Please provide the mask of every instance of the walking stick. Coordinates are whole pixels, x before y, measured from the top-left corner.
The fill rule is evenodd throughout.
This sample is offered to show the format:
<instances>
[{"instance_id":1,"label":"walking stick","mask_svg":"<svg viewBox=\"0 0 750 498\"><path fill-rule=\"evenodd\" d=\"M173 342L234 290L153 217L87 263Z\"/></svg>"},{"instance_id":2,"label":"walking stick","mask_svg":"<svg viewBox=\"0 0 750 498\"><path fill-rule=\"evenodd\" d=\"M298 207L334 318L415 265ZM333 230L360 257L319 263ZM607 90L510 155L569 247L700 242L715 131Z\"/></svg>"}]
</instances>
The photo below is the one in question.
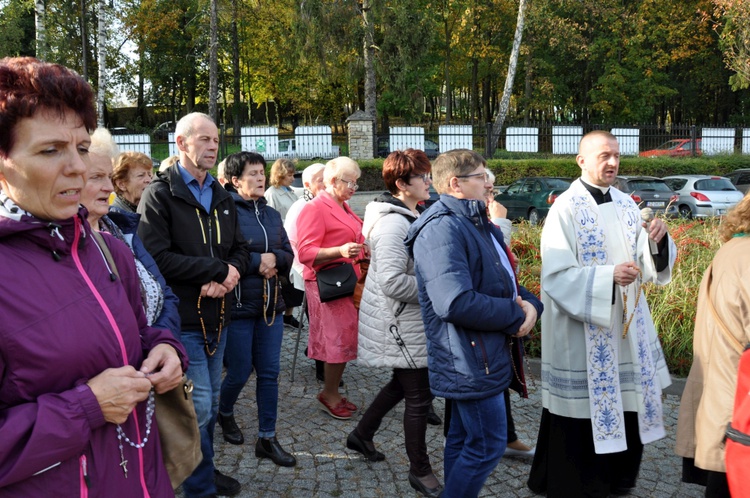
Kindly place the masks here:
<instances>
[{"instance_id":1,"label":"walking stick","mask_svg":"<svg viewBox=\"0 0 750 498\"><path fill-rule=\"evenodd\" d=\"M297 359L302 327L305 316L306 306L307 305L306 292L303 296L303 300L300 309L300 313L298 323L297 334L294 353L291 374L291 381L294 382L295 371Z\"/></svg>"}]
</instances>

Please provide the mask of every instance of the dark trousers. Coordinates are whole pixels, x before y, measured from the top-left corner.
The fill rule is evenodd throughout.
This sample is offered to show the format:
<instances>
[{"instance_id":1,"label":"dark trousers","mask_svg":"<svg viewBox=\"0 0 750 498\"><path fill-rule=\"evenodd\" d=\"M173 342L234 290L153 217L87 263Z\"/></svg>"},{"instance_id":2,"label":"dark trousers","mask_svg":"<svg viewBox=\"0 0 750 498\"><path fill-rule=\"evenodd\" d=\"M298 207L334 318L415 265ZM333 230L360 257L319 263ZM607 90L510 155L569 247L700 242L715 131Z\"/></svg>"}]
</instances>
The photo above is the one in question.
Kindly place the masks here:
<instances>
[{"instance_id":1,"label":"dark trousers","mask_svg":"<svg viewBox=\"0 0 750 498\"><path fill-rule=\"evenodd\" d=\"M394 369L391 381L384 386L363 415L355 430L363 440L372 441L381 424L383 417L403 399L405 403L403 422L406 452L410 462L410 472L417 477L423 477L432 473L425 440L426 428L426 419L432 397L429 384L428 371L427 367L419 369Z\"/></svg>"},{"instance_id":2,"label":"dark trousers","mask_svg":"<svg viewBox=\"0 0 750 498\"><path fill-rule=\"evenodd\" d=\"M528 482L529 488L536 493L547 492L547 498L608 497L612 491L635 487L641 461L643 448L639 435L637 413L633 412L624 412L625 427L627 447L626 451L609 454L595 454L590 419L577 419L551 414L547 409L543 409L538 440Z\"/></svg>"},{"instance_id":3,"label":"dark trousers","mask_svg":"<svg viewBox=\"0 0 750 498\"><path fill-rule=\"evenodd\" d=\"M731 498L726 473L722 472L704 470L695 466L695 461L691 458L683 458L683 466L682 481L689 483L698 484L706 487L705 498Z\"/></svg>"}]
</instances>

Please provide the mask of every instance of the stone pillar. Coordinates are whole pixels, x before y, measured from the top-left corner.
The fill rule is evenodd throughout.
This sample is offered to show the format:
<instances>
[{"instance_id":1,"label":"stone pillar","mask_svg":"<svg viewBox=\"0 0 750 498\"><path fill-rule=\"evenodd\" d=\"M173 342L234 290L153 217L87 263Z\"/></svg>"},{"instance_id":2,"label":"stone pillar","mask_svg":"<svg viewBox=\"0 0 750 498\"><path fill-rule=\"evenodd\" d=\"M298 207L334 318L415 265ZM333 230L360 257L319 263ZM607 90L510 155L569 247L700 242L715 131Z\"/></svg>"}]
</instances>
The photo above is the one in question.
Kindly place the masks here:
<instances>
[{"instance_id":1,"label":"stone pillar","mask_svg":"<svg viewBox=\"0 0 750 498\"><path fill-rule=\"evenodd\" d=\"M364 159L373 159L375 155L375 145L374 122L371 116L363 111L358 110L347 119L348 131L349 157L355 160Z\"/></svg>"}]
</instances>

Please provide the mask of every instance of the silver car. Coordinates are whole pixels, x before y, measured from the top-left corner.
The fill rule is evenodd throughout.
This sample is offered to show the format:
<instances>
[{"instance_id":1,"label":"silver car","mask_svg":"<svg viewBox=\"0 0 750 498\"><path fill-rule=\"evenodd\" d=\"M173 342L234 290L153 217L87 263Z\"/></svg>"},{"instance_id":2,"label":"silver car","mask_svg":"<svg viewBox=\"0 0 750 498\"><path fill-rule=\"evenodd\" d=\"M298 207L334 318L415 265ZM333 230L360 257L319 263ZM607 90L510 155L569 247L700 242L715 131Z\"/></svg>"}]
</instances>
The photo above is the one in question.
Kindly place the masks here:
<instances>
[{"instance_id":1,"label":"silver car","mask_svg":"<svg viewBox=\"0 0 750 498\"><path fill-rule=\"evenodd\" d=\"M675 175L663 178L667 185L679 195L678 207L680 215L685 218L722 216L743 198L742 192L738 191L728 178L718 176L700 175Z\"/></svg>"}]
</instances>

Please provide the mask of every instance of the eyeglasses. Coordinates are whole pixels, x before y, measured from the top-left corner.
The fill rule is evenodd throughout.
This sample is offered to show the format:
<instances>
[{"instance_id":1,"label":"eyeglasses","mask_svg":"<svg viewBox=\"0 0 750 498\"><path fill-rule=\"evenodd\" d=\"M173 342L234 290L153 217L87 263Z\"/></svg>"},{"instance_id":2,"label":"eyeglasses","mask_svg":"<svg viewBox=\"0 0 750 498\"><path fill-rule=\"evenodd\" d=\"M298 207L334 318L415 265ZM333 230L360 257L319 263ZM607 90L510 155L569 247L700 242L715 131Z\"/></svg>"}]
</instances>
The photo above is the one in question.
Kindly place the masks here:
<instances>
[{"instance_id":1,"label":"eyeglasses","mask_svg":"<svg viewBox=\"0 0 750 498\"><path fill-rule=\"evenodd\" d=\"M480 178L486 182L489 182L490 178L488 172L483 172L485 173L478 173L466 175L459 175L455 177L458 178L469 178L476 177Z\"/></svg>"},{"instance_id":2,"label":"eyeglasses","mask_svg":"<svg viewBox=\"0 0 750 498\"><path fill-rule=\"evenodd\" d=\"M347 187L355 191L359 190L359 185L354 181L347 181L340 178L336 178L336 180L341 181L341 182L346 184Z\"/></svg>"},{"instance_id":3,"label":"eyeglasses","mask_svg":"<svg viewBox=\"0 0 750 498\"><path fill-rule=\"evenodd\" d=\"M410 179L413 178L420 178L426 183L430 182L432 180L431 175L430 173L424 173L426 174L410 175Z\"/></svg>"}]
</instances>

